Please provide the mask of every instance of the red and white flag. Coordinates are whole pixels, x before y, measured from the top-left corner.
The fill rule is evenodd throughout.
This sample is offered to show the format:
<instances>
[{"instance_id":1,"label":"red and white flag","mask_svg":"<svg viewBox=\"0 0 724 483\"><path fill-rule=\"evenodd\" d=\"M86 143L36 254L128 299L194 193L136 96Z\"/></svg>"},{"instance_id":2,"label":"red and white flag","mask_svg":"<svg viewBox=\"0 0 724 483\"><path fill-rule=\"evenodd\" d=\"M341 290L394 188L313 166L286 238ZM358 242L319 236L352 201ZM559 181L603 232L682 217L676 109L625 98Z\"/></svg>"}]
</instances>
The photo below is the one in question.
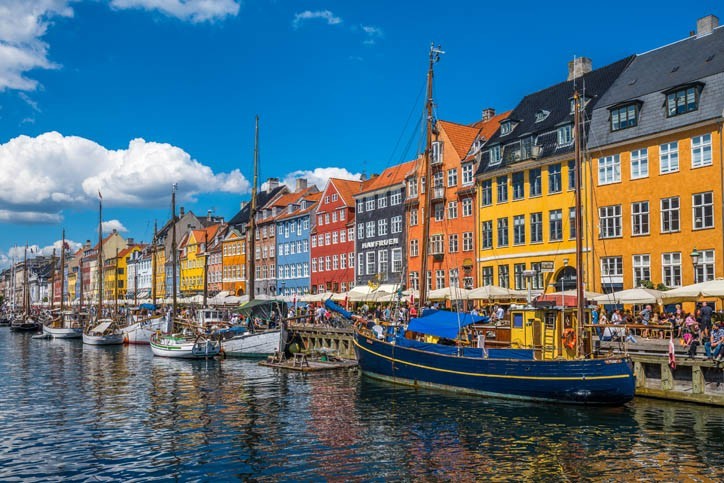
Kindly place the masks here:
<instances>
[{"instance_id":1,"label":"red and white flag","mask_svg":"<svg viewBox=\"0 0 724 483\"><path fill-rule=\"evenodd\" d=\"M670 338L668 349L669 361L669 365L672 370L676 369L675 345L674 343L673 334Z\"/></svg>"}]
</instances>

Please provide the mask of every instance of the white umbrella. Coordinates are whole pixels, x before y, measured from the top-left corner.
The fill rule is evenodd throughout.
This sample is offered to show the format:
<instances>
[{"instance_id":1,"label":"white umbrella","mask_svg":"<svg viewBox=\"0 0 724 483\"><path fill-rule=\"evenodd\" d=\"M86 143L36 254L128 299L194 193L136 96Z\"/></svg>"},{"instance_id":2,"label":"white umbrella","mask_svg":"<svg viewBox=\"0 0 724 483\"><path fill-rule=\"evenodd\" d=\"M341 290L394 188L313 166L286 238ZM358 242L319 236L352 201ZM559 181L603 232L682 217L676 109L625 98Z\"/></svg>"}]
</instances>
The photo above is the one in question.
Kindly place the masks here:
<instances>
[{"instance_id":1,"label":"white umbrella","mask_svg":"<svg viewBox=\"0 0 724 483\"><path fill-rule=\"evenodd\" d=\"M427 298L431 300L437 300L450 299L455 300L466 299L470 299L470 293L473 292L469 289L454 287L444 287L444 288L433 290L429 292Z\"/></svg>"},{"instance_id":2,"label":"white umbrella","mask_svg":"<svg viewBox=\"0 0 724 483\"><path fill-rule=\"evenodd\" d=\"M661 304L663 291L639 287L606 294L596 297L593 300L599 303L608 304Z\"/></svg>"},{"instance_id":3,"label":"white umbrella","mask_svg":"<svg viewBox=\"0 0 724 483\"><path fill-rule=\"evenodd\" d=\"M469 294L469 299L480 300L499 300L519 298L524 298L528 295L526 292L514 290L493 285L487 285L485 286L476 288L471 290Z\"/></svg>"},{"instance_id":4,"label":"white umbrella","mask_svg":"<svg viewBox=\"0 0 724 483\"><path fill-rule=\"evenodd\" d=\"M724 298L724 279L716 279L708 281L686 286L676 288L662 293L662 299L664 303L672 303L686 301L695 301L702 297L711 297Z\"/></svg>"}]
</instances>

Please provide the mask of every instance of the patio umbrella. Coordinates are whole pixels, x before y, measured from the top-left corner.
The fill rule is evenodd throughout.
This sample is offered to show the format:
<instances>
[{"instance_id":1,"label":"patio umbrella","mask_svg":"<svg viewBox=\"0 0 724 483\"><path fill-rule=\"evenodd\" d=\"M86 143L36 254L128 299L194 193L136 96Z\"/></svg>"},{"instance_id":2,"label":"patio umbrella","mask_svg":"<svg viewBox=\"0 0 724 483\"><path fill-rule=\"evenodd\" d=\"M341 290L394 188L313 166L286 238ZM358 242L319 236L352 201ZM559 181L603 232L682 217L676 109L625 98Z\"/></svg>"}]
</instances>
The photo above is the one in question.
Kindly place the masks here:
<instances>
[{"instance_id":1,"label":"patio umbrella","mask_svg":"<svg viewBox=\"0 0 724 483\"><path fill-rule=\"evenodd\" d=\"M687 301L695 301L702 297L709 297L724 298L724 279L716 279L708 281L686 286L676 288L662 293L662 299L664 303L673 303Z\"/></svg>"},{"instance_id":2,"label":"patio umbrella","mask_svg":"<svg viewBox=\"0 0 724 483\"><path fill-rule=\"evenodd\" d=\"M526 293L522 291L519 291L493 285L488 285L480 287L471 290L468 296L470 299L479 300L505 300L517 298L522 298L526 297Z\"/></svg>"},{"instance_id":3,"label":"patio umbrella","mask_svg":"<svg viewBox=\"0 0 724 483\"><path fill-rule=\"evenodd\" d=\"M657 290L639 287L615 292L595 297L593 300L599 303L608 304L660 304L662 300L662 295L664 292Z\"/></svg>"},{"instance_id":4,"label":"patio umbrella","mask_svg":"<svg viewBox=\"0 0 724 483\"><path fill-rule=\"evenodd\" d=\"M469 289L454 287L444 287L444 288L433 290L428 293L428 299L433 300L438 300L451 299L453 300L470 299L470 293L473 292Z\"/></svg>"}]
</instances>

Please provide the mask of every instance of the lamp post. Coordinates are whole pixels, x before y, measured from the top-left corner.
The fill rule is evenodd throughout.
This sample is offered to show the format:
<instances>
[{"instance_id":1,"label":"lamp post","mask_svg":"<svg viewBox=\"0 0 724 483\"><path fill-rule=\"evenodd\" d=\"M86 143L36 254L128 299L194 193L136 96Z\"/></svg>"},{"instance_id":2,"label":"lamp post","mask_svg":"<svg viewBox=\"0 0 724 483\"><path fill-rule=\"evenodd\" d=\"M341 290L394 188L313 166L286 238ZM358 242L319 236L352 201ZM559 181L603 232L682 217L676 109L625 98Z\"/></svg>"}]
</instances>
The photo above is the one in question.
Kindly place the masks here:
<instances>
[{"instance_id":1,"label":"lamp post","mask_svg":"<svg viewBox=\"0 0 724 483\"><path fill-rule=\"evenodd\" d=\"M569 261L566 257L563 261L564 266L563 275L561 279L562 304L563 305L564 315L565 313L565 278L567 273L567 269Z\"/></svg>"},{"instance_id":2,"label":"lamp post","mask_svg":"<svg viewBox=\"0 0 724 483\"><path fill-rule=\"evenodd\" d=\"M523 275L526 281L528 291L527 298L527 304L530 306L532 302L532 278L536 275L537 271L532 269L523 271Z\"/></svg>"},{"instance_id":3,"label":"lamp post","mask_svg":"<svg viewBox=\"0 0 724 483\"><path fill-rule=\"evenodd\" d=\"M690 254L690 255L694 269L694 283L698 283L698 271L699 261L701 254L696 248L693 248L693 250Z\"/></svg>"}]
</instances>

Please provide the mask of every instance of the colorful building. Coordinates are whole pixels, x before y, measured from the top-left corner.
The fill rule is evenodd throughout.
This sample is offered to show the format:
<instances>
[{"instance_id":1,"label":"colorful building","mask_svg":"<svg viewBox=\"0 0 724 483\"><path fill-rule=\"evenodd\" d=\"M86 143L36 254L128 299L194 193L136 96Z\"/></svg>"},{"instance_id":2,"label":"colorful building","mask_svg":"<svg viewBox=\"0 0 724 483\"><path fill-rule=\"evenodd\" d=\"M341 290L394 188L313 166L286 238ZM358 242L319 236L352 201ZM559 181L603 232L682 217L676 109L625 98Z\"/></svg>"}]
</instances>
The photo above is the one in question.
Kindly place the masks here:
<instances>
[{"instance_id":1,"label":"colorful building","mask_svg":"<svg viewBox=\"0 0 724 483\"><path fill-rule=\"evenodd\" d=\"M183 296L190 296L199 294L203 294L207 275L207 245L215 236L217 231L221 225L217 224L201 229L188 231L183 237L179 245L180 291Z\"/></svg>"},{"instance_id":2,"label":"colorful building","mask_svg":"<svg viewBox=\"0 0 724 483\"><path fill-rule=\"evenodd\" d=\"M608 292L641 286L674 287L713 279L724 275L724 249L722 199L723 186L722 144L724 96L724 28L719 27L716 16L708 16L698 20L696 33L682 40L637 56L597 104L592 117L588 148L591 158L593 197L589 200L593 230L593 263L588 274L588 284L596 291Z\"/></svg>"},{"instance_id":3,"label":"colorful building","mask_svg":"<svg viewBox=\"0 0 724 483\"><path fill-rule=\"evenodd\" d=\"M210 239L207 247L208 259L207 281L208 285L208 296L214 296L223 290L223 267L222 244L229 226L223 223L217 230L212 239Z\"/></svg>"},{"instance_id":4,"label":"colorful building","mask_svg":"<svg viewBox=\"0 0 724 483\"><path fill-rule=\"evenodd\" d=\"M228 292L232 295L240 296L246 294L246 279L247 275L246 270L246 240L237 228L230 228L222 242L222 289Z\"/></svg>"}]
</instances>

